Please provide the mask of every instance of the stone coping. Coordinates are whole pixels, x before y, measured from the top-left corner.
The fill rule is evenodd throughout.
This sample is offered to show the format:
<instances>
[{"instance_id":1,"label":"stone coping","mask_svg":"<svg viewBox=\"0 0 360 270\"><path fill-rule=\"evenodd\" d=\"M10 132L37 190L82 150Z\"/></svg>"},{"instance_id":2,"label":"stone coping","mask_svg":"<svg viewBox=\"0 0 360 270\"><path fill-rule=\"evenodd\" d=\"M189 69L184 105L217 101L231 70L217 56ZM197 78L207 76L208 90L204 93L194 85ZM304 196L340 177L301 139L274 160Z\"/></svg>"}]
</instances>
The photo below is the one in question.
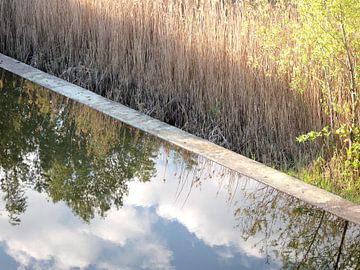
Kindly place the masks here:
<instances>
[{"instance_id":1,"label":"stone coping","mask_svg":"<svg viewBox=\"0 0 360 270\"><path fill-rule=\"evenodd\" d=\"M21 77L44 87L103 113L131 126L144 131L161 139L199 155L248 177L258 181L319 208L323 209L337 216L360 225L360 206L331 193L301 181L295 178L255 161L196 136L153 118L138 111L129 108L119 103L110 100L92 92L49 74L32 67L0 53L0 68L4 69Z\"/></svg>"}]
</instances>

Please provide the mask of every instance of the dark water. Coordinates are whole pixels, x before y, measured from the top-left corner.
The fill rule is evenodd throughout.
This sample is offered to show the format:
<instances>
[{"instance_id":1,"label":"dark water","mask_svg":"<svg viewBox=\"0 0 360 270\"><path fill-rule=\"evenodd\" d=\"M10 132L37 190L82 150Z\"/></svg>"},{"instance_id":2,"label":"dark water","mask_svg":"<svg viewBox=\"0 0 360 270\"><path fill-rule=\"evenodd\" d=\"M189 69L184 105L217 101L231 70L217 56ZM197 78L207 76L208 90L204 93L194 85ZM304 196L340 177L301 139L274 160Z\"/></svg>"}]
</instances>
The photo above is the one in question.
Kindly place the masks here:
<instances>
[{"instance_id":1,"label":"dark water","mask_svg":"<svg viewBox=\"0 0 360 270\"><path fill-rule=\"evenodd\" d=\"M338 218L202 158L176 148L155 138L51 92L0 70L0 177L1 181L0 200L0 269L235 269L360 269L360 227Z\"/></svg>"}]
</instances>

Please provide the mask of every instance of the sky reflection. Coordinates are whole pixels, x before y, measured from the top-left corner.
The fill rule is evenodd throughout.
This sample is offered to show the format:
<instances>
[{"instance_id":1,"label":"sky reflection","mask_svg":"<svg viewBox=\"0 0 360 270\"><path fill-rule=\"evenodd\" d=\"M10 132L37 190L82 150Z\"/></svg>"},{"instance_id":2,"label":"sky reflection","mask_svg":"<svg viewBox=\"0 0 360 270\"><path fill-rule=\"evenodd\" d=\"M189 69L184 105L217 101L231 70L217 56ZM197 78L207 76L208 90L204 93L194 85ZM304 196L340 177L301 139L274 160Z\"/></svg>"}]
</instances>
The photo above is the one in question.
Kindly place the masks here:
<instances>
[{"instance_id":1,"label":"sky reflection","mask_svg":"<svg viewBox=\"0 0 360 270\"><path fill-rule=\"evenodd\" d=\"M52 203L47 195L31 190L26 191L28 209L21 217L21 223L16 226L10 225L7 215L0 215L0 240L10 263L16 262L27 269L68 269L77 267L88 269L194 269L201 266L207 269L238 269L239 265L244 269L253 269L255 264L264 269L264 257L250 244L241 239L238 231L234 230L235 224L232 209L229 205L227 192L221 192L222 186L214 179L202 187L194 188L191 180L197 170L190 171L186 179L182 176L171 179L169 176L179 172L170 154L165 163L161 157L165 153L160 150L156 165L157 174L151 181L144 183L136 181L129 183L129 194L122 208L118 210L115 206L107 212L105 218L96 215L88 224L76 217L67 205L63 202ZM179 185L184 185L180 192ZM3 201L0 209L4 209Z\"/></svg>"}]
</instances>

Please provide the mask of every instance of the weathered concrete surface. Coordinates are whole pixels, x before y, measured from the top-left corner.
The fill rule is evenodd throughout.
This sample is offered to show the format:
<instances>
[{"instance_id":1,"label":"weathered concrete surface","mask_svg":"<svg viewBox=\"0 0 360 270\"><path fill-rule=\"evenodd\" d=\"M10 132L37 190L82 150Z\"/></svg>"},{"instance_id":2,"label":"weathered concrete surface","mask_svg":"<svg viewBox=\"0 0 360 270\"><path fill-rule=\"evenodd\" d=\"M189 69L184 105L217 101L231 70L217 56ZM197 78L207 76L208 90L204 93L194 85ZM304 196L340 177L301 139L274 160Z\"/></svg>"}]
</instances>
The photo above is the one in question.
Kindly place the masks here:
<instances>
[{"instance_id":1,"label":"weathered concrete surface","mask_svg":"<svg viewBox=\"0 0 360 270\"><path fill-rule=\"evenodd\" d=\"M343 199L340 197L301 181L236 153L197 137L179 129L157 120L139 112L105 98L85 89L43 72L4 55L0 53L0 67L24 78L83 104L132 126L192 152L207 158L217 163L240 173L308 203L332 213L340 217L355 223L360 224L360 206Z\"/></svg>"}]
</instances>

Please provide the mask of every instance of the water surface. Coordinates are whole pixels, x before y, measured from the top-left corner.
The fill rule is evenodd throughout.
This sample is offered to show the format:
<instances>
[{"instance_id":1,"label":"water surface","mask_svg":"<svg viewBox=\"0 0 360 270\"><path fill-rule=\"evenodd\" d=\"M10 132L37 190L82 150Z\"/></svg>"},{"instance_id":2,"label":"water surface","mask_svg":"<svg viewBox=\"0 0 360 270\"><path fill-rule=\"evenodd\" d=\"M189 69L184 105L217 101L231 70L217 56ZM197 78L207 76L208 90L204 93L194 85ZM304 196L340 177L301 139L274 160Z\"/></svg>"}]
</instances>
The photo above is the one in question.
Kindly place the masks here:
<instances>
[{"instance_id":1,"label":"water surface","mask_svg":"<svg viewBox=\"0 0 360 270\"><path fill-rule=\"evenodd\" d=\"M360 227L311 206L203 158L177 148L68 99L8 73L0 71L0 262L3 269L360 269Z\"/></svg>"}]
</instances>

